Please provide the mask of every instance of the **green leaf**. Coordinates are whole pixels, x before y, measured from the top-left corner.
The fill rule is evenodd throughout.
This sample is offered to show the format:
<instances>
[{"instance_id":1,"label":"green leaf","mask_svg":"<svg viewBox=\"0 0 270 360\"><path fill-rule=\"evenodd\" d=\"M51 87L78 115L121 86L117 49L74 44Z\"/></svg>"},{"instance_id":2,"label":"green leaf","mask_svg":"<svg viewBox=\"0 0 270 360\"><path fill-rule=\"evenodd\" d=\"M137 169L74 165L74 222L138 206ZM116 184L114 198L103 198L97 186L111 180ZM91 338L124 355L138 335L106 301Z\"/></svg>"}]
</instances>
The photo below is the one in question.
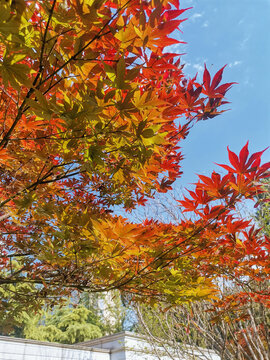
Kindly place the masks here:
<instances>
[{"instance_id":1,"label":"green leaf","mask_svg":"<svg viewBox=\"0 0 270 360\"><path fill-rule=\"evenodd\" d=\"M8 59L4 59L1 66L0 67L0 71L3 77L3 80L5 85L5 87L7 82L8 82L17 89L20 88L20 84L28 87L31 86L31 80L26 76L30 73L30 68L25 64L23 64L13 63L14 60Z\"/></svg>"},{"instance_id":2,"label":"green leaf","mask_svg":"<svg viewBox=\"0 0 270 360\"><path fill-rule=\"evenodd\" d=\"M147 129L142 132L142 136L145 138L150 138L154 136L154 132L153 130L149 128L150 129Z\"/></svg>"},{"instance_id":3,"label":"green leaf","mask_svg":"<svg viewBox=\"0 0 270 360\"><path fill-rule=\"evenodd\" d=\"M108 64L104 63L104 69L109 79L113 82L114 82L116 78L116 74L114 69L110 66Z\"/></svg>"},{"instance_id":4,"label":"green leaf","mask_svg":"<svg viewBox=\"0 0 270 360\"><path fill-rule=\"evenodd\" d=\"M143 122L142 120L139 124L136 132L137 136L139 136L143 133L142 132L146 125L147 121L145 119Z\"/></svg>"},{"instance_id":5,"label":"green leaf","mask_svg":"<svg viewBox=\"0 0 270 360\"><path fill-rule=\"evenodd\" d=\"M125 84L125 82L124 80L126 68L125 61L124 57L121 57L117 64L117 73L116 82L117 86L119 89L123 89Z\"/></svg>"},{"instance_id":6,"label":"green leaf","mask_svg":"<svg viewBox=\"0 0 270 360\"><path fill-rule=\"evenodd\" d=\"M11 59L10 63L12 65L18 62L23 60L26 56L26 54L20 53L16 54L15 53L12 57L12 61Z\"/></svg>"}]
</instances>

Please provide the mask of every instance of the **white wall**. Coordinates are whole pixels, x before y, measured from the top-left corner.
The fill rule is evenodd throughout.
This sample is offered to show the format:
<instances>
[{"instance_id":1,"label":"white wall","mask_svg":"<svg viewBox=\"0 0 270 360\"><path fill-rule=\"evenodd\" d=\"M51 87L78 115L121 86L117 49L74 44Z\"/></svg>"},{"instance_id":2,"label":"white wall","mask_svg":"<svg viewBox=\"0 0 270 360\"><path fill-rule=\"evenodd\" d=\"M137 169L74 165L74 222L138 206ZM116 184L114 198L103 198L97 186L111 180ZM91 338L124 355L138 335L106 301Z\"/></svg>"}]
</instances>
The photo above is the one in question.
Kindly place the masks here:
<instances>
[{"instance_id":1,"label":"white wall","mask_svg":"<svg viewBox=\"0 0 270 360\"><path fill-rule=\"evenodd\" d=\"M57 344L37 341L5 337L0 336L0 360L110 360L110 354L109 350L92 349L89 347Z\"/></svg>"},{"instance_id":2,"label":"white wall","mask_svg":"<svg viewBox=\"0 0 270 360\"><path fill-rule=\"evenodd\" d=\"M173 354L173 350L169 348L169 352L172 356L167 356L163 348L155 347L159 356L157 356L151 345L141 336L126 331L121 333L96 339L73 345L67 345L45 342L7 337L0 336L0 360L160 360L158 359L167 360L221 360L212 350L202 349L199 352L195 351L187 351L194 356Z\"/></svg>"},{"instance_id":3,"label":"white wall","mask_svg":"<svg viewBox=\"0 0 270 360\"><path fill-rule=\"evenodd\" d=\"M199 348L195 350L191 348L186 350L190 355L185 356L182 354L173 353L173 349L167 347L168 351L171 356L167 356L164 348L155 346L156 352L146 339L139 335L129 332L124 332L109 336L105 336L101 338L84 342L80 344L86 346L91 346L103 349L111 349L111 360L158 360L159 358L163 360L189 360L193 359L200 360L220 360L220 357L211 350Z\"/></svg>"}]
</instances>

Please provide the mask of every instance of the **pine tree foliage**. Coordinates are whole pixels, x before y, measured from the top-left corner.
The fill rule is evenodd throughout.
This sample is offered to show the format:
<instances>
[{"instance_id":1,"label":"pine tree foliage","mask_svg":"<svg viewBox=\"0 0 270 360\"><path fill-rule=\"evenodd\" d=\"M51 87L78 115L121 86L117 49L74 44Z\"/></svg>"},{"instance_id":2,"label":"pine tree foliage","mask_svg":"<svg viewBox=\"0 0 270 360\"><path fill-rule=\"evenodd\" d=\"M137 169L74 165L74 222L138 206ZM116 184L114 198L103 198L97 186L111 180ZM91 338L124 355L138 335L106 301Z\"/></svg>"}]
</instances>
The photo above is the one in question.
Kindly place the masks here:
<instances>
[{"instance_id":1,"label":"pine tree foliage","mask_svg":"<svg viewBox=\"0 0 270 360\"><path fill-rule=\"evenodd\" d=\"M85 307L79 306L76 308L67 307L56 309L52 312L44 312L40 315L33 316L31 315L27 318L26 314L25 325L23 332L23 335L27 338L43 341L55 342L71 344L97 338L103 335L100 328L92 322L92 312Z\"/></svg>"}]
</instances>

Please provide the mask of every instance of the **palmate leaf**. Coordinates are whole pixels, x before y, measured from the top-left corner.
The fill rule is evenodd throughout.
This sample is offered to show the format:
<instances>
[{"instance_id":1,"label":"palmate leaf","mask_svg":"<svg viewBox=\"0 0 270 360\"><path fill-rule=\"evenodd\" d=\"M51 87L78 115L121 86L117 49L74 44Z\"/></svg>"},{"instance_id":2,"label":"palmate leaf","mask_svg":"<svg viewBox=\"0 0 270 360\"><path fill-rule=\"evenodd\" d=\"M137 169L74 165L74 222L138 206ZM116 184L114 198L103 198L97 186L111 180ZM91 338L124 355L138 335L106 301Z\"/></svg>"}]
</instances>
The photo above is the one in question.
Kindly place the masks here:
<instances>
[{"instance_id":1,"label":"palmate leaf","mask_svg":"<svg viewBox=\"0 0 270 360\"><path fill-rule=\"evenodd\" d=\"M221 83L223 71L226 65L219 70L215 75L211 83L211 76L205 64L205 68L203 76L204 89L203 92L211 98L220 97L224 97L227 91L230 89L233 84L237 84L235 82L223 84L224 85L217 86Z\"/></svg>"},{"instance_id":2,"label":"palmate leaf","mask_svg":"<svg viewBox=\"0 0 270 360\"><path fill-rule=\"evenodd\" d=\"M25 64L11 63L7 61L4 60L0 66L0 72L4 83L7 88L9 84L17 89L20 89L21 85L26 86L30 86L31 82L27 75L30 71L29 67Z\"/></svg>"}]
</instances>

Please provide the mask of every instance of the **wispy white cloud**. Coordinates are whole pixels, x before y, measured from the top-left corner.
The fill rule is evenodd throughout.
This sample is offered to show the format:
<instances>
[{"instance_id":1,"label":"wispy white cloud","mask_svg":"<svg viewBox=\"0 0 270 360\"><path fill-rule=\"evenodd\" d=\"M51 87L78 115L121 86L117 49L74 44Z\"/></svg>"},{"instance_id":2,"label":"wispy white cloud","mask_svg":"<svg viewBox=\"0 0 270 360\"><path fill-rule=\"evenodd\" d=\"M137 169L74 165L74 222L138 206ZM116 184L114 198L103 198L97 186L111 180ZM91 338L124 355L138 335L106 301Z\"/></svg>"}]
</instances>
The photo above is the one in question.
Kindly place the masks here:
<instances>
[{"instance_id":1,"label":"wispy white cloud","mask_svg":"<svg viewBox=\"0 0 270 360\"><path fill-rule=\"evenodd\" d=\"M250 36L248 36L244 38L240 44L240 47L241 49L245 48L250 38Z\"/></svg>"},{"instance_id":2,"label":"wispy white cloud","mask_svg":"<svg viewBox=\"0 0 270 360\"><path fill-rule=\"evenodd\" d=\"M195 20L202 17L203 15L203 13L195 13L188 19L191 20L193 22L197 21Z\"/></svg>"},{"instance_id":3,"label":"wispy white cloud","mask_svg":"<svg viewBox=\"0 0 270 360\"><path fill-rule=\"evenodd\" d=\"M240 60L235 60L235 61L228 64L228 67L231 68L242 64L242 61Z\"/></svg>"},{"instance_id":4,"label":"wispy white cloud","mask_svg":"<svg viewBox=\"0 0 270 360\"><path fill-rule=\"evenodd\" d=\"M166 45L165 51L168 53L173 53L182 54L186 52L186 44L178 43L180 44L175 44L167 46Z\"/></svg>"},{"instance_id":5,"label":"wispy white cloud","mask_svg":"<svg viewBox=\"0 0 270 360\"><path fill-rule=\"evenodd\" d=\"M243 83L244 86L249 86L247 87L252 88L254 87L254 83L251 79L249 75L247 75Z\"/></svg>"},{"instance_id":6,"label":"wispy white cloud","mask_svg":"<svg viewBox=\"0 0 270 360\"><path fill-rule=\"evenodd\" d=\"M238 25L242 25L243 24L245 19L243 18L239 20Z\"/></svg>"},{"instance_id":7,"label":"wispy white cloud","mask_svg":"<svg viewBox=\"0 0 270 360\"><path fill-rule=\"evenodd\" d=\"M205 28L209 26L209 22L207 21L205 21L202 26L203 27Z\"/></svg>"},{"instance_id":8,"label":"wispy white cloud","mask_svg":"<svg viewBox=\"0 0 270 360\"><path fill-rule=\"evenodd\" d=\"M193 68L199 71L203 71L204 67L200 64L193 64Z\"/></svg>"},{"instance_id":9,"label":"wispy white cloud","mask_svg":"<svg viewBox=\"0 0 270 360\"><path fill-rule=\"evenodd\" d=\"M200 63L196 63L191 66L196 70L199 77L199 78L202 77L202 76L204 70L204 66Z\"/></svg>"},{"instance_id":10,"label":"wispy white cloud","mask_svg":"<svg viewBox=\"0 0 270 360\"><path fill-rule=\"evenodd\" d=\"M193 65L189 62L185 62L185 67L186 67Z\"/></svg>"}]
</instances>

